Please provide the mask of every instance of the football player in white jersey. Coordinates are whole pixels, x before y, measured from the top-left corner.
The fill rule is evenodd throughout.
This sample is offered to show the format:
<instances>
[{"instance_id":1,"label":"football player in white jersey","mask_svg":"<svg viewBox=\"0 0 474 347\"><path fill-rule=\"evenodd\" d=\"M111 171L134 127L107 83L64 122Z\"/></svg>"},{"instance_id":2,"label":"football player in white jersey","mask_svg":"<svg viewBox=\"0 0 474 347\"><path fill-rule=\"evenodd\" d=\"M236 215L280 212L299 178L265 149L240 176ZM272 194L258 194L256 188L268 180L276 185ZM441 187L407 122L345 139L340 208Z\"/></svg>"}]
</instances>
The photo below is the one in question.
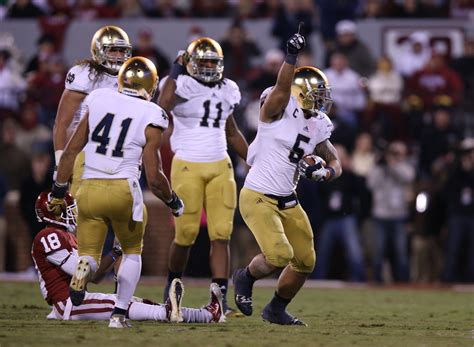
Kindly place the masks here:
<instances>
[{"instance_id":1,"label":"football player in white jersey","mask_svg":"<svg viewBox=\"0 0 474 347\"><path fill-rule=\"evenodd\" d=\"M190 249L198 236L203 206L206 213L209 236L211 242L210 265L213 281L219 284L224 295L224 306L229 314L226 297L229 272L229 242L233 227L233 219L237 200L236 187L232 164L227 153L228 142L242 159L246 160L248 146L233 117L234 110L241 98L240 90L235 82L223 77L223 54L219 43L210 38L204 37L192 41L183 55L179 56L161 91L158 104L173 115L173 132L171 136L171 146L174 153L171 172L171 181L173 188L183 200L186 207L183 216L175 221L175 238L170 248L168 284L165 288L165 300L168 286L174 278L181 278L187 263Z\"/></svg>"},{"instance_id":2,"label":"football player in white jersey","mask_svg":"<svg viewBox=\"0 0 474 347\"><path fill-rule=\"evenodd\" d=\"M143 158L147 180L152 193L165 202L170 208L175 216L180 216L184 208L183 203L171 189L168 181L162 170L159 152L162 139L162 133L168 126L168 119L164 110L150 101L156 89L158 78L156 68L150 60L142 57L135 57L126 61L121 67L118 77L118 91L107 88L96 89L83 101L86 111L74 134L65 149L60 161L49 207L56 215L60 215L65 205L64 198L77 154L84 149L85 155L85 163L81 186L77 193L78 215L78 226L77 231L79 260L70 284L70 299L75 306L80 305L84 297L87 281L100 263L101 254L108 227L112 226L115 234L123 249L123 255L117 277L118 284L117 299L110 321L109 327L116 328L126 327L125 314L140 277L143 236L147 220L147 215L139 182L141 162Z\"/></svg>"},{"instance_id":3,"label":"football player in white jersey","mask_svg":"<svg viewBox=\"0 0 474 347\"><path fill-rule=\"evenodd\" d=\"M341 168L336 151L329 140L333 126L326 114L331 103L328 81L320 70L309 66L295 68L298 53L304 48L305 40L300 34L296 34L288 40L286 58L279 72L276 84L262 93L258 130L255 140L250 144L247 162L251 167L240 195L240 209L242 217L257 240L262 253L255 256L246 268L236 270L233 275L235 290L235 302L244 315L252 315L252 289L255 281L269 275L279 269L283 269L278 281L277 289L270 303L265 306L262 315L263 319L272 323L287 325L306 325L286 311L286 307L303 285L307 276L313 271L316 257L313 242L313 233L307 215L299 204L295 193L295 189L300 175L318 181L332 180L341 174Z\"/></svg>"},{"instance_id":4,"label":"football player in white jersey","mask_svg":"<svg viewBox=\"0 0 474 347\"><path fill-rule=\"evenodd\" d=\"M91 41L91 59L81 61L70 69L65 80L65 87L58 108L53 133L56 165L58 165L60 158L67 143L86 111L83 102L86 96L96 89L105 88L117 89L117 74L123 62L130 58L132 47L127 33L119 27L113 26L105 26L96 31ZM83 153L80 154L75 164L70 192L75 196L81 179L84 161Z\"/></svg>"}]
</instances>

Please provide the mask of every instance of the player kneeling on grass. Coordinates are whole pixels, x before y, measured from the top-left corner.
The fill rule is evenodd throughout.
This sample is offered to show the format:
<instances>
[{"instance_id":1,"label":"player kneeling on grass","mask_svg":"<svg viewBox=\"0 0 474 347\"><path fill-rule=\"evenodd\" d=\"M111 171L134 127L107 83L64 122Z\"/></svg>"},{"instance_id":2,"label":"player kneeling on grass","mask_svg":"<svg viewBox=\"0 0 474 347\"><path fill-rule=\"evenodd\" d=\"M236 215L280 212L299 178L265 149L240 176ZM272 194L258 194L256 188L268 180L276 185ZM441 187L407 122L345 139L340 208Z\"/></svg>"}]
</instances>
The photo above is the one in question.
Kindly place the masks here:
<instances>
[{"instance_id":1,"label":"player kneeling on grass","mask_svg":"<svg viewBox=\"0 0 474 347\"><path fill-rule=\"evenodd\" d=\"M159 154L162 138L162 133L168 126L168 119L164 110L150 101L156 89L158 80L156 67L151 61L143 57L133 57L123 64L118 74L118 90L103 88L92 91L83 102L86 111L65 149L58 166L57 179L51 192L52 198L48 205L49 210L59 217L65 210L65 196L76 156L84 149L85 156L84 169L80 186L76 196L78 205L78 224L77 228L79 261L70 283L70 297L73 304L77 306L81 304L85 295L85 287L90 277L98 268L107 231L111 226L123 249L123 255L117 277L117 301L108 327L115 328L125 327L125 315L140 277L143 240L147 219L147 213L138 179L141 173L142 158L149 187L152 193L166 204L177 218L183 213L184 206L181 200L171 189L168 181L162 170L161 161Z\"/></svg>"},{"instance_id":2,"label":"player kneeling on grass","mask_svg":"<svg viewBox=\"0 0 474 347\"><path fill-rule=\"evenodd\" d=\"M76 226L76 202L68 192L65 196L66 209L59 217L48 210L48 204L51 198L50 192L43 192L38 196L35 206L37 219L47 225L35 237L32 247L32 256L38 273L42 295L48 304L53 306L53 311L46 317L50 319L75 320L109 320L117 299L115 294L94 293L86 292L81 305L74 307L69 296L69 283L75 271L78 260L77 243L75 234ZM149 300L133 297L126 314L126 326L130 325L129 320L150 320L166 322L208 323L225 321L222 305L222 294L217 283L212 283L210 287L210 299L208 304L201 309L185 308L181 306L184 290L181 280L177 279L171 285L169 299L163 304L156 304ZM108 254L104 256L98 269L90 280L93 284L99 282L121 256L121 249L116 247Z\"/></svg>"}]
</instances>

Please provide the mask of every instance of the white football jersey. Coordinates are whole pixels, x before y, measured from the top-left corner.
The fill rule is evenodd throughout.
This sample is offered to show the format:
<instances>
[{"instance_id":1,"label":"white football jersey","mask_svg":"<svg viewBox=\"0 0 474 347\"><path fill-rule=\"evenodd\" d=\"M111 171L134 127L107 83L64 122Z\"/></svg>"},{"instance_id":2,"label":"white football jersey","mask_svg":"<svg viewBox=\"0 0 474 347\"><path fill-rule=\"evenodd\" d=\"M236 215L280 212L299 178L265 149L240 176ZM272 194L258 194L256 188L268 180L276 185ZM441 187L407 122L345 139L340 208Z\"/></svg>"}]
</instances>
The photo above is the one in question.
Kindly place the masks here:
<instances>
[{"instance_id":1,"label":"white football jersey","mask_svg":"<svg viewBox=\"0 0 474 347\"><path fill-rule=\"evenodd\" d=\"M257 134L255 139L249 147L247 160L250 170L246 178L244 186L250 189L266 194L271 194L279 196L288 196L295 190L299 177L297 167L299 160L305 155L312 154L317 144L321 143L329 138L333 129L332 121L322 112L316 117L306 119L295 98L292 95L281 119L271 123L266 123L259 121Z\"/></svg>"},{"instance_id":2,"label":"white football jersey","mask_svg":"<svg viewBox=\"0 0 474 347\"><path fill-rule=\"evenodd\" d=\"M82 179L120 179L139 178L143 148L146 143L145 130L148 125L166 129L168 125L168 119L164 110L156 104L139 98L129 96L107 88L93 90L84 101L84 105L89 113L88 119L89 131L89 140L84 148L85 154L85 165Z\"/></svg>"},{"instance_id":3,"label":"white football jersey","mask_svg":"<svg viewBox=\"0 0 474 347\"><path fill-rule=\"evenodd\" d=\"M75 65L69 70L65 81L65 89L71 90L85 94L89 94L94 90L100 88L110 88L115 90L118 88L117 75L112 75L105 72L98 77L89 71L89 64L85 65ZM81 103L73 118L68 130L71 134L75 130L86 111L83 103Z\"/></svg>"},{"instance_id":4,"label":"white football jersey","mask_svg":"<svg viewBox=\"0 0 474 347\"><path fill-rule=\"evenodd\" d=\"M222 83L210 87L200 83L188 75L180 75L176 82L177 87L175 93L182 100L172 109L174 127L171 139L171 147L176 156L183 160L195 162L210 162L224 159L227 155L227 144L225 130L226 120L233 112L236 105L240 102L241 96L238 86L234 81L225 78Z\"/></svg>"}]
</instances>

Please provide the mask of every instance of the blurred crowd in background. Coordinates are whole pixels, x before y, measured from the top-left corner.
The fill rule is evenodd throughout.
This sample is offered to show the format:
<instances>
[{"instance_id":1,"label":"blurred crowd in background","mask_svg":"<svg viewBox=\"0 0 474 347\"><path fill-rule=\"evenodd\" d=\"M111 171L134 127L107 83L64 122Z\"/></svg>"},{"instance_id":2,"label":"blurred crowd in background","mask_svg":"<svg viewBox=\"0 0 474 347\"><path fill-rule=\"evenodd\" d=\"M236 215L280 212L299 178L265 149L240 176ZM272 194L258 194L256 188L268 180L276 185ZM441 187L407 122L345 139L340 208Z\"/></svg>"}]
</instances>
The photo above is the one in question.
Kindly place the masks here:
<instances>
[{"instance_id":1,"label":"blurred crowd in background","mask_svg":"<svg viewBox=\"0 0 474 347\"><path fill-rule=\"evenodd\" d=\"M224 51L225 75L240 84L243 98L235 117L250 144L256 134L260 92L274 84L284 57L285 43L300 21L305 21L304 35L321 34L326 54L321 69L327 74L335 103L329 115L335 126L331 141L337 145L344 172L337 181L321 184L300 180L299 197L313 224L317 253L317 266L311 278L383 282L474 282L474 36L466 35L463 55L453 58L444 45L433 45L426 31L415 31L406 38L405 49L390 58L374 56L357 31L357 18L473 18L474 1L418 0L307 1L145 0L22 0L14 1L0 0L0 18L38 18L43 32L38 41L36 55L23 58L19 43L6 33L0 33L0 201L11 191L19 191L22 211L33 236L39 229L33 207L38 194L52 184L52 129L69 64L62 57L62 45L69 21L134 17L225 17L229 18L228 35L217 37ZM165 76L172 62L152 41L153 33L144 28L132 41L135 55L147 56L159 66L160 77ZM257 41L246 35L245 19L270 18L273 22L271 34L278 39L279 45L263 53ZM236 215L235 238L239 252L247 253L245 224ZM299 65L314 65L314 47L310 47L299 58ZM246 177L245 165L236 161L236 176L240 187ZM172 153L166 144L163 150L165 170L168 174ZM0 202L0 239L4 229L3 206ZM189 37L203 35L197 26ZM5 263L0 260L0 272L5 270ZM261 58L262 64L254 64L255 58Z\"/></svg>"}]
</instances>

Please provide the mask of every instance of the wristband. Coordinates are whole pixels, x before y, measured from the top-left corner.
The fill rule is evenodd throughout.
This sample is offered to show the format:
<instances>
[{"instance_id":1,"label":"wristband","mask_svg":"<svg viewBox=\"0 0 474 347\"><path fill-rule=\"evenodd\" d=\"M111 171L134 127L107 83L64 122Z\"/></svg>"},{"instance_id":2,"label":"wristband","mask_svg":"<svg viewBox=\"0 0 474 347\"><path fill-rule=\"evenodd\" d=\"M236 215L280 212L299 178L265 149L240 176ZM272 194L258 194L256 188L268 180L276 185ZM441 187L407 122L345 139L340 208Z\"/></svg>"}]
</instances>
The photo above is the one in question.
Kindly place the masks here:
<instances>
[{"instance_id":1,"label":"wristband","mask_svg":"<svg viewBox=\"0 0 474 347\"><path fill-rule=\"evenodd\" d=\"M298 56L294 54L290 54L288 53L285 58L285 62L292 65L296 65L297 57Z\"/></svg>"},{"instance_id":2,"label":"wristband","mask_svg":"<svg viewBox=\"0 0 474 347\"><path fill-rule=\"evenodd\" d=\"M115 262L118 257L122 255L120 254L116 254L113 249L107 254L112 258L112 260Z\"/></svg>"},{"instance_id":3,"label":"wristband","mask_svg":"<svg viewBox=\"0 0 474 347\"><path fill-rule=\"evenodd\" d=\"M113 251L110 251L108 255L112 258L113 262L117 261L116 260L116 257L114 256Z\"/></svg>"},{"instance_id":4,"label":"wristband","mask_svg":"<svg viewBox=\"0 0 474 347\"><path fill-rule=\"evenodd\" d=\"M178 63L174 63L172 66L171 71L170 69L169 77L175 80L177 79L177 78L180 74L184 74L185 70L184 66Z\"/></svg>"},{"instance_id":5,"label":"wristband","mask_svg":"<svg viewBox=\"0 0 474 347\"><path fill-rule=\"evenodd\" d=\"M166 200L165 203L168 207L175 202L177 197L178 197L174 191L173 189L171 192L171 200L170 198L167 202Z\"/></svg>"},{"instance_id":6,"label":"wristband","mask_svg":"<svg viewBox=\"0 0 474 347\"><path fill-rule=\"evenodd\" d=\"M55 156L55 162L56 166L58 166L62 155L63 154L63 150L56 150L54 154Z\"/></svg>"},{"instance_id":7,"label":"wristband","mask_svg":"<svg viewBox=\"0 0 474 347\"><path fill-rule=\"evenodd\" d=\"M64 198L68 189L68 183L61 183L55 182L52 187L52 190L51 195L55 198L60 198L60 199Z\"/></svg>"},{"instance_id":8,"label":"wristband","mask_svg":"<svg viewBox=\"0 0 474 347\"><path fill-rule=\"evenodd\" d=\"M335 171L332 167L328 166L326 168L330 173L330 177L329 175L328 180L332 178L335 174Z\"/></svg>"}]
</instances>

